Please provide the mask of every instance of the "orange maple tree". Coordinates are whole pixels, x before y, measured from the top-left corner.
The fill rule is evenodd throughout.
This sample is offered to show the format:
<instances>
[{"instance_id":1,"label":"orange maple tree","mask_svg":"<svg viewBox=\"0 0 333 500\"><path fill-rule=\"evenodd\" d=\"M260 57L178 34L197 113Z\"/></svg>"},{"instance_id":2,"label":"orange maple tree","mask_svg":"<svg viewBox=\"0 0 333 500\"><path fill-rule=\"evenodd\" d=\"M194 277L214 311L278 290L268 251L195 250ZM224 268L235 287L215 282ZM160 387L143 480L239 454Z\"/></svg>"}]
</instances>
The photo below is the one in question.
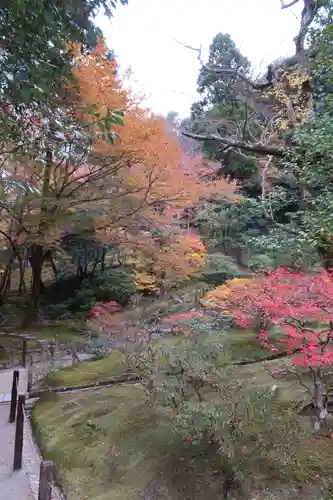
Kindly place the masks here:
<instances>
[{"instance_id":1,"label":"orange maple tree","mask_svg":"<svg viewBox=\"0 0 333 500\"><path fill-rule=\"evenodd\" d=\"M104 48L100 46L98 51L84 57L74 71L76 80L75 90L80 102L87 106L95 106L99 110L97 119L90 114L83 115L86 121L98 121L98 117L106 113L108 109L121 109L124 113L124 124L113 128L120 138L111 146L98 134L94 141L94 152L99 158L108 159L113 165L117 165L117 175L121 182L121 187L130 190L132 206L138 207L121 217L119 223L113 220L114 214L99 217L97 228L101 238L114 241L117 235L120 244L127 249L136 247L134 260L142 264L137 266L143 276L142 259L149 274L156 276L159 284L166 274L174 276L174 280L196 273L203 259L192 259L187 256L194 253L186 233L180 230L179 218L184 208L196 205L202 200L213 194L224 194L229 201L237 201L235 186L223 180L215 182L203 179L205 173L212 169L211 165L207 166L200 155L187 161L184 167L184 155L177 136L168 130L166 122L163 118L154 116L150 111L142 107L129 89L125 89L117 73L116 63L102 57ZM150 231L154 227L167 234L168 244L164 245L152 237ZM153 289L156 284L151 278L147 278L147 272L143 278ZM196 245L202 245L196 236ZM138 231L141 225L144 229Z\"/></svg>"},{"instance_id":2,"label":"orange maple tree","mask_svg":"<svg viewBox=\"0 0 333 500\"><path fill-rule=\"evenodd\" d=\"M168 274L171 283L198 271L198 260L189 259L188 255L193 253L179 224L179 216L184 208L195 205L213 192L224 192L228 199L235 201L234 186L224 181L221 185L203 180L198 168L182 168L183 153L176 135L168 130L164 119L153 115L120 80L116 62L108 57L102 39L94 53L79 55L73 68L74 83L64 86L64 107L59 111L60 121L75 116L76 128L59 130L58 136L50 140L52 113L45 117L45 108L26 118L31 131L31 149L7 162L9 174L16 181L28 184L36 190L21 198L14 218L7 210L5 232L10 233L11 241L15 241L17 253L24 253L28 247L36 253L32 268L32 278L35 311L38 307L36 298L41 290L41 275L47 249L53 251L60 247L61 234L65 231L93 229L96 237L106 243L119 244L130 256L146 260L146 271L155 275L159 286ZM168 240L163 245L150 235L153 228L165 231ZM123 123L107 125L110 115L119 109L124 116ZM40 160L36 147L37 142L41 152L47 150L46 160ZM76 154L64 154L73 147Z\"/></svg>"}]
</instances>

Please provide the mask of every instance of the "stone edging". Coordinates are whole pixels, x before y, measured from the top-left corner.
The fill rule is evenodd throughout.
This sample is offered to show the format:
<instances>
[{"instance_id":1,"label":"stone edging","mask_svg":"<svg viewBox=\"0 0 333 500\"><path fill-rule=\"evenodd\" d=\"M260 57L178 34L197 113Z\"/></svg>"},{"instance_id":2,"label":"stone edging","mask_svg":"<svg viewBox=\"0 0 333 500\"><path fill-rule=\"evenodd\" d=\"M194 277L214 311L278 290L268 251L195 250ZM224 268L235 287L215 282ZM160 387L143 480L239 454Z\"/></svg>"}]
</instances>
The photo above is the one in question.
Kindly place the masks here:
<instances>
[{"instance_id":1,"label":"stone edging","mask_svg":"<svg viewBox=\"0 0 333 500\"><path fill-rule=\"evenodd\" d=\"M32 427L29 415L25 414L23 451L22 462L22 467L28 478L30 492L33 500L38 500L39 480L40 464L43 459L33 435ZM57 488L53 486L56 495L52 494L52 500L60 500L64 497ZM37 400L33 401L30 400L31 406L29 404L29 411L37 402Z\"/></svg>"},{"instance_id":2,"label":"stone edging","mask_svg":"<svg viewBox=\"0 0 333 500\"><path fill-rule=\"evenodd\" d=\"M22 462L23 468L26 473L28 477L29 482L29 486L32 496L34 500L38 500L39 478L39 468L42 458L33 437L32 430L29 417L26 417L24 425L24 434L23 453Z\"/></svg>"}]
</instances>

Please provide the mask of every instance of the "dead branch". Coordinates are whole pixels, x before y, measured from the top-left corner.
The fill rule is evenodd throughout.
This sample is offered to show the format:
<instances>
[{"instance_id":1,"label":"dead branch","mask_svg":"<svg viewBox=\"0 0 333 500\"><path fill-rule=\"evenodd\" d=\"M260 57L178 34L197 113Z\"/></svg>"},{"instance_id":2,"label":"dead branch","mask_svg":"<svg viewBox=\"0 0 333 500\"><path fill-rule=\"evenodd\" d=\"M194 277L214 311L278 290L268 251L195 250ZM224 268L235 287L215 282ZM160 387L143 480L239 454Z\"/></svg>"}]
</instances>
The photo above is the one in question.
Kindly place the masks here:
<instances>
[{"instance_id":1,"label":"dead branch","mask_svg":"<svg viewBox=\"0 0 333 500\"><path fill-rule=\"evenodd\" d=\"M231 69L221 68L223 67L210 66L203 64L203 68L209 73L219 75L225 74L226 75L230 74L237 77L248 85L255 90L263 90L268 88L273 85L273 79L274 75L273 73L273 69L271 65L268 66L266 77L266 81L262 83L258 83L254 82L245 75L240 72L236 69L235 70Z\"/></svg>"},{"instance_id":2,"label":"dead branch","mask_svg":"<svg viewBox=\"0 0 333 500\"><path fill-rule=\"evenodd\" d=\"M199 49L185 44L176 39L172 37L173 40L184 47L198 53L198 59L202 67L207 73L219 75L231 75L237 77L248 85L255 90L261 90L269 88L273 85L273 80L274 76L272 64L267 67L266 82L258 83L253 81L237 69L230 69L224 68L220 66L213 66L205 64L202 58L202 45Z\"/></svg>"},{"instance_id":3,"label":"dead branch","mask_svg":"<svg viewBox=\"0 0 333 500\"><path fill-rule=\"evenodd\" d=\"M270 155L264 167L262 174L262 200L265 213L266 213L267 216L268 214L266 207L266 183L267 173L270 165L274 156Z\"/></svg>"},{"instance_id":4,"label":"dead branch","mask_svg":"<svg viewBox=\"0 0 333 500\"><path fill-rule=\"evenodd\" d=\"M219 133L198 134L185 130L181 131L182 135L199 141L212 140L220 142L228 149L236 149L250 152L261 155L268 155L276 157L280 157L284 154L284 149L272 146L269 146L257 141L253 143L243 140L246 128L247 130L249 117L248 110L248 104L245 100L246 112L246 117L241 131L237 124L239 138L232 139L225 137L217 131ZM231 75L242 81L253 90L263 90L273 86L275 81L273 66L269 65L267 70L266 81L262 83L254 82L238 68L234 69L225 68L218 66L212 66L205 64L202 58L202 47L196 48L185 44L174 38L173 39L175 42L190 50L197 52L199 61L203 69L209 73L219 75Z\"/></svg>"},{"instance_id":5,"label":"dead branch","mask_svg":"<svg viewBox=\"0 0 333 500\"><path fill-rule=\"evenodd\" d=\"M304 49L304 42L310 26L312 23L320 7L317 0L304 0L304 7L302 11L302 15L300 29L298 35L294 39L296 50L296 55L300 57L301 63L305 56Z\"/></svg>"},{"instance_id":6,"label":"dead branch","mask_svg":"<svg viewBox=\"0 0 333 500\"><path fill-rule=\"evenodd\" d=\"M319 10L322 6L318 0L303 0L304 4L303 11L302 9L300 28L298 33L294 39L296 50L296 55L298 59L301 63L305 63L305 51L304 47L305 39L309 29L317 14ZM286 9L296 4L300 0L292 0L285 5L284 0L280 0L281 8Z\"/></svg>"},{"instance_id":7,"label":"dead branch","mask_svg":"<svg viewBox=\"0 0 333 500\"><path fill-rule=\"evenodd\" d=\"M285 362L283 359L282 362L286 371L296 377L300 385L304 388L305 388L311 398L313 394L313 392L309 386L305 383L300 373L296 370L291 369Z\"/></svg>"},{"instance_id":8,"label":"dead branch","mask_svg":"<svg viewBox=\"0 0 333 500\"><path fill-rule=\"evenodd\" d=\"M287 4L284 3L284 0L280 0L282 10L283 9L285 9L290 7L296 4L300 0L293 0Z\"/></svg>"},{"instance_id":9,"label":"dead branch","mask_svg":"<svg viewBox=\"0 0 333 500\"><path fill-rule=\"evenodd\" d=\"M221 136L220 134L209 134L205 135L201 134L196 134L185 130L180 133L185 136L199 141L212 140L222 143L229 148L238 148L244 151L247 151L259 154L270 155L277 157L282 157L285 151L284 149L274 147L266 146L260 143L252 144L242 141L233 141Z\"/></svg>"}]
</instances>

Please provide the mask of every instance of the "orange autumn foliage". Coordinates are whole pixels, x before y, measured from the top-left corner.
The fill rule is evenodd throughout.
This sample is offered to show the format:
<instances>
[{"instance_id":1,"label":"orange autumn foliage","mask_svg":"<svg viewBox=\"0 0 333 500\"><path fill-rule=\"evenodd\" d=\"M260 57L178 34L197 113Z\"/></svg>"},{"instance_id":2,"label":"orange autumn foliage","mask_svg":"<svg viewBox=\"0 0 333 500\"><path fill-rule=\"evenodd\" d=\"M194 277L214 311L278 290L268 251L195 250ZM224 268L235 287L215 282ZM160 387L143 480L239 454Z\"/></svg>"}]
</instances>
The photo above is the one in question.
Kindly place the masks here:
<instances>
[{"instance_id":1,"label":"orange autumn foliage","mask_svg":"<svg viewBox=\"0 0 333 500\"><path fill-rule=\"evenodd\" d=\"M200 301L205 308L218 310L226 314L232 314L229 310L233 303L235 293L238 294L240 290L248 290L252 288L254 281L250 278L235 278L225 282L221 285L206 293L204 297Z\"/></svg>"},{"instance_id":2,"label":"orange autumn foliage","mask_svg":"<svg viewBox=\"0 0 333 500\"><path fill-rule=\"evenodd\" d=\"M235 186L224 181L213 182L208 179L203 180L203 174L211 171L212 166L205 163L201 155L187 159L184 166L184 153L176 135L168 129L166 121L162 117L157 117L141 106L130 90L125 89L117 73L116 63L102 57L101 48L97 52L80 58L80 62L74 70L76 101L86 123L97 126L98 118L85 111L85 107L95 106L101 116L105 116L108 110L123 110L125 123L121 126L113 125L113 129L121 138L112 145L108 144L100 134L95 136L93 143L92 160L111 164L115 167L113 179L105 178L104 185L99 189L106 189L109 182L120 186L120 192L126 192L128 196L114 200L110 197L110 212L98 218L97 231L101 239L119 243L128 258L132 258L137 277L149 287L154 288L164 282L175 282L195 275L203 264L204 250L198 237L193 249L193 238L180 229L179 217L184 208L198 205L199 201L219 192L230 201L236 202ZM154 225L168 235L168 245L161 245L152 238L149 229L145 231L139 228L140 220L150 227ZM114 213L121 214L123 209L119 204L129 203L132 209L118 221L114 219Z\"/></svg>"},{"instance_id":3,"label":"orange autumn foliage","mask_svg":"<svg viewBox=\"0 0 333 500\"><path fill-rule=\"evenodd\" d=\"M121 160L123 164L131 169L127 178L133 188L141 192L146 188L146 204L150 205L155 201L163 200L171 207L182 207L197 203L199 199L213 193L222 192L230 201L236 201L235 186L224 181L210 182L202 182L201 177L202 171L206 168L203 164L203 158L199 155L184 168L181 168L183 153L176 135L168 130L166 122L163 118L154 116L140 105L130 91L124 88L120 79L117 75L117 67L114 60L105 60L101 58L101 47L98 52L85 56L80 65L75 68L74 73L76 80L76 91L81 102L89 106L96 106L101 116L105 115L108 109L115 110L122 110L125 114L123 126L113 126L114 130L120 135L120 140L110 147L103 139L95 139L94 147L99 154L112 155L113 159ZM85 115L85 119L92 121L93 117Z\"/></svg>"},{"instance_id":4,"label":"orange autumn foliage","mask_svg":"<svg viewBox=\"0 0 333 500\"><path fill-rule=\"evenodd\" d=\"M167 238L167 242L163 245L147 232L142 232L137 236L129 236L121 245L123 252L122 257L122 261L133 268L136 287L139 292L153 293L157 291L189 280L198 276L204 262L205 254L205 248L197 235L189 235L185 232L181 231L177 232L175 231L168 234Z\"/></svg>"},{"instance_id":5,"label":"orange autumn foliage","mask_svg":"<svg viewBox=\"0 0 333 500\"><path fill-rule=\"evenodd\" d=\"M79 137L83 129L87 130L92 140L89 152L81 157L73 155L68 159L64 159L60 141L65 148L71 140L65 124L62 131L65 138L49 143L53 159L45 168L45 161L36 161L36 155L30 153L11 160L6 166L13 179L35 187L40 194L31 193L25 197L22 222L15 227L13 237L22 248L32 243L46 244L53 249L59 249L62 231L77 228L84 230L94 228L95 234L102 242L118 244L127 256L135 251L135 259L144 262L144 269L137 271L155 275L156 286L167 283L176 283L197 274L203 261L203 253L199 238L195 249L179 224L179 216L186 207L195 206L213 192L224 191L227 199L235 201L234 186L225 182L220 187L212 182L202 180L201 169L202 158L193 159L183 168L184 153L176 135L168 130L165 119L155 116L141 105L130 90L126 89L118 75L116 61L105 58L105 49L102 42L94 53L86 55L79 53L73 71L76 82L64 91L64 106L61 124L67 123L63 115L75 115L83 128L79 126L70 133ZM112 125L111 130L119 134L120 139L111 144L107 142L98 122L110 111L121 109L124 113L124 125ZM167 242L161 246L151 235L150 230L153 226L167 234ZM37 135L40 131L44 119L42 110L33 117ZM6 230L13 227L10 216L6 221ZM146 232L142 228L143 222L150 227ZM47 176L47 191L42 187ZM47 200L47 207L43 206L43 198Z\"/></svg>"}]
</instances>

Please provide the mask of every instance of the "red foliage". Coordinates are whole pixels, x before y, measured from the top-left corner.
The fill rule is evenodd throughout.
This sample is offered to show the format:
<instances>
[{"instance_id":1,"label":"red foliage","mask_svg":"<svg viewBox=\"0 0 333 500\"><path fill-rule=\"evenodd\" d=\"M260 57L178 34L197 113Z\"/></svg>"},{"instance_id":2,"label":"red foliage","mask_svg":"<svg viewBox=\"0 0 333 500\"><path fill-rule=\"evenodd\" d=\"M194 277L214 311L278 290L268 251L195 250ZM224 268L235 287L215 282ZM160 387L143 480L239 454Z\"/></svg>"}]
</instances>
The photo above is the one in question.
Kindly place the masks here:
<instances>
[{"instance_id":1,"label":"red foliage","mask_svg":"<svg viewBox=\"0 0 333 500\"><path fill-rule=\"evenodd\" d=\"M122 311L122 307L116 302L114 301L111 301L107 302L101 302L97 303L92 307L90 311L90 315L95 318L99 318L102 316L111 314Z\"/></svg>"},{"instance_id":2,"label":"red foliage","mask_svg":"<svg viewBox=\"0 0 333 500\"><path fill-rule=\"evenodd\" d=\"M266 276L254 277L253 286L242 289L235 289L230 299L238 325L245 328L250 326L255 314L263 310L274 325L279 325L285 335L284 339L290 348L299 350L292 360L297 365L318 368L333 362L333 348L331 343L333 339L333 277L331 271L323 271L313 275L308 275L301 273L293 273L284 269L279 269ZM268 331L264 330L259 334L264 344L272 350L276 350L276 345L267 343ZM320 330L310 326L314 323L327 324L327 328Z\"/></svg>"}]
</instances>

